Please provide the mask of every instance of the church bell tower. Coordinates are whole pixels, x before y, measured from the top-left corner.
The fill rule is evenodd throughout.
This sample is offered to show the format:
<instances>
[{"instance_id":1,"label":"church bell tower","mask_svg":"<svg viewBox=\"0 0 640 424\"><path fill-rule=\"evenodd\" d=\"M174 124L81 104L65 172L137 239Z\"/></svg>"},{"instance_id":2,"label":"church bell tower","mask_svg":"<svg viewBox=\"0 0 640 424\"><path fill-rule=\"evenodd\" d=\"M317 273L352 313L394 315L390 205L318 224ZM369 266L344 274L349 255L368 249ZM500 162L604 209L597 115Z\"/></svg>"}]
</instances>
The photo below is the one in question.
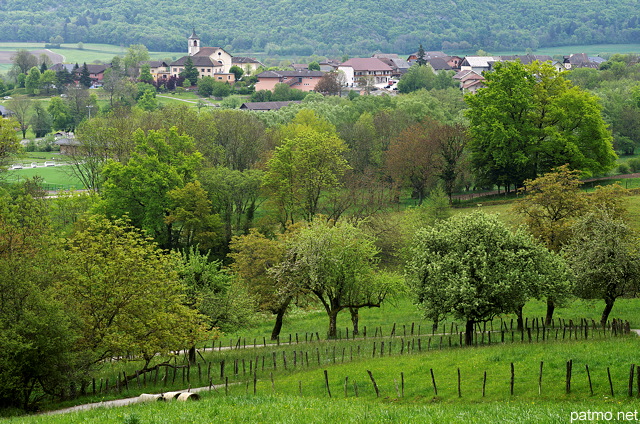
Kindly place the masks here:
<instances>
[{"instance_id":1,"label":"church bell tower","mask_svg":"<svg viewBox=\"0 0 640 424\"><path fill-rule=\"evenodd\" d=\"M196 35L195 30L194 28L191 35L188 39L188 56L192 56L199 52L201 47L200 42L200 38Z\"/></svg>"}]
</instances>

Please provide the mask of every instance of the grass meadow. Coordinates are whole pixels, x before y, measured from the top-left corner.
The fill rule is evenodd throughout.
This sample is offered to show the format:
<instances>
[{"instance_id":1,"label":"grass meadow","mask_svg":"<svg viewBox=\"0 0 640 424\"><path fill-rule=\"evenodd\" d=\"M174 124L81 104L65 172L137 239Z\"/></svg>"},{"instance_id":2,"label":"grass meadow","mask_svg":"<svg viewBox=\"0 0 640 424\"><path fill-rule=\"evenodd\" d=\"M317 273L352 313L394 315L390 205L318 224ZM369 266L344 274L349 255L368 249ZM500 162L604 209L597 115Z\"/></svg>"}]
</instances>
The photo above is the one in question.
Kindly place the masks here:
<instances>
[{"instance_id":1,"label":"grass meadow","mask_svg":"<svg viewBox=\"0 0 640 424\"><path fill-rule=\"evenodd\" d=\"M570 423L571 412L591 410L614 414L632 412L640 407L635 387L632 398L627 394L630 364L637 361L638 340L633 336L582 341L521 343L465 348L455 348L371 357L332 361L322 355L322 363L289 365L288 370L270 368L256 371L255 387L251 372L230 376L227 389L222 385L209 392L203 392L200 402L163 402L48 416L17 417L5 420L12 423L171 423L221 422L284 423L333 422L366 423L390 422L463 423ZM570 359L573 364L568 392L566 364ZM147 392L163 392L170 388L146 387ZM262 349L246 349L248 354L263 354ZM122 395L131 396L142 392L137 389ZM513 364L513 394L511 394L511 364ZM375 380L378 391L377 395L369 371ZM191 388L199 385L192 381Z\"/></svg>"}]
</instances>

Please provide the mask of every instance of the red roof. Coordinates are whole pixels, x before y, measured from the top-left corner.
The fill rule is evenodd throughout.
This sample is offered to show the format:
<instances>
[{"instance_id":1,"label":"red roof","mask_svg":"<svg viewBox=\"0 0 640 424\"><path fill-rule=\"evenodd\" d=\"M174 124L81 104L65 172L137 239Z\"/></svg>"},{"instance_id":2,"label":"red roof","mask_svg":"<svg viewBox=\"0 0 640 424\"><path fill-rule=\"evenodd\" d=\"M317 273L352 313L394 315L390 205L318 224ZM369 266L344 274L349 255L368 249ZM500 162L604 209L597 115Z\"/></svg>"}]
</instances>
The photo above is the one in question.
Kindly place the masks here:
<instances>
[{"instance_id":1,"label":"red roof","mask_svg":"<svg viewBox=\"0 0 640 424\"><path fill-rule=\"evenodd\" d=\"M348 60L340 65L342 67L352 67L356 71L392 71L392 68L380 60L376 58L354 58Z\"/></svg>"}]
</instances>

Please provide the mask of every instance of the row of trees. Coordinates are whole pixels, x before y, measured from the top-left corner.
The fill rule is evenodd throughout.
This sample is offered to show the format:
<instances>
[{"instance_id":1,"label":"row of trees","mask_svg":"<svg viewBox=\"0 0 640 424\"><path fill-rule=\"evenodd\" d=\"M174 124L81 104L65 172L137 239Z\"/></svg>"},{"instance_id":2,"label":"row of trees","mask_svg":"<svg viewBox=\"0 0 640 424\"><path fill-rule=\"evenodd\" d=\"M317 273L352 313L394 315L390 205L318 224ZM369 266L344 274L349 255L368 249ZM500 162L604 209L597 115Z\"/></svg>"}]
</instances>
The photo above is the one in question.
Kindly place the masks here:
<instances>
[{"instance_id":1,"label":"row of trees","mask_svg":"<svg viewBox=\"0 0 640 424\"><path fill-rule=\"evenodd\" d=\"M516 203L515 211L525 216L529 233L519 229L512 231L496 217L479 212L458 216L417 231L409 255L410 259L406 269L408 282L420 306L435 323L449 315L466 321L466 344L471 344L475 325L506 313L515 313L518 317L518 328L523 329L522 308L532 298L547 299L549 305L546 320L549 326L555 304L564 302L571 296L605 301L600 323L605 326L617 298L636 294L640 287L640 244L636 233L631 230L625 219L624 190L618 186L602 187L590 195L580 191L578 174L565 166L526 184L533 193Z\"/></svg>"}]
</instances>

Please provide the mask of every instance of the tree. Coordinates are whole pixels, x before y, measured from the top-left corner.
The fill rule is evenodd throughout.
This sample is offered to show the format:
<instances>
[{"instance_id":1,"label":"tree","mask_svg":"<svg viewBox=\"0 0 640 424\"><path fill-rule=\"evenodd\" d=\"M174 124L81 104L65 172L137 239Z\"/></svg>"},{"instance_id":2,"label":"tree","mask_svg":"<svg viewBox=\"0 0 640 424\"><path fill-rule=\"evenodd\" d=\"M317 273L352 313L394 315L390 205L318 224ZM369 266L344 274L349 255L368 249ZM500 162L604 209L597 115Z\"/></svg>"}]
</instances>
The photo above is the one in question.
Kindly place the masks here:
<instances>
[{"instance_id":1,"label":"tree","mask_svg":"<svg viewBox=\"0 0 640 424\"><path fill-rule=\"evenodd\" d=\"M139 355L143 360L142 370L146 371L153 358L157 355L190 346L204 334L200 325L201 317L194 311L183 304L184 288L178 277L180 258L162 251L138 230L120 220L110 221L102 217L94 216L85 221L78 231L68 240L65 257L67 276L60 284L59 290L68 305L80 318L76 323L80 335L79 348L89 356L90 364L97 365L104 359L116 356Z\"/></svg>"},{"instance_id":2,"label":"tree","mask_svg":"<svg viewBox=\"0 0 640 424\"><path fill-rule=\"evenodd\" d=\"M148 49L144 45L140 44L133 44L128 47L124 59L123 58L124 71L130 78L135 79L139 76L139 66L141 62L148 61L150 60Z\"/></svg>"},{"instance_id":3,"label":"tree","mask_svg":"<svg viewBox=\"0 0 640 424\"><path fill-rule=\"evenodd\" d=\"M19 127L22 132L22 139L26 138L26 133L29 127L29 112L32 106L31 100L25 96L16 96L7 102L7 106L14 114L14 116L19 124Z\"/></svg>"},{"instance_id":4,"label":"tree","mask_svg":"<svg viewBox=\"0 0 640 424\"><path fill-rule=\"evenodd\" d=\"M89 93L89 90L82 85L78 86L72 86L68 87L67 92L66 104L69 112L70 122L70 129L74 130L83 120L89 116L91 109L94 109L94 116L98 113L97 103L97 99L95 95Z\"/></svg>"},{"instance_id":5,"label":"tree","mask_svg":"<svg viewBox=\"0 0 640 424\"><path fill-rule=\"evenodd\" d=\"M229 70L229 72L234 74L235 80L235 81L239 81L242 77L244 73L244 70L240 67L236 65L233 65Z\"/></svg>"},{"instance_id":6,"label":"tree","mask_svg":"<svg viewBox=\"0 0 640 424\"><path fill-rule=\"evenodd\" d=\"M52 120L51 116L40 102L35 102L33 108L33 114L30 121L32 130L37 138L43 137L51 131L52 124Z\"/></svg>"},{"instance_id":7,"label":"tree","mask_svg":"<svg viewBox=\"0 0 640 424\"><path fill-rule=\"evenodd\" d=\"M147 111L151 111L156 110L158 106L156 98L156 91L149 89L144 91L142 95L137 102L137 106L143 110Z\"/></svg>"},{"instance_id":8,"label":"tree","mask_svg":"<svg viewBox=\"0 0 640 424\"><path fill-rule=\"evenodd\" d=\"M281 224L286 227L289 223L294 223L298 214L308 221L312 220L318 211L320 198L323 193L337 188L340 184L340 178L349 167L343 155L347 149L345 143L335 134L335 130L324 132L310 125L294 125L285 131L291 131L274 150L272 157L267 161L264 179L264 186L272 196L270 200L278 210ZM302 118L301 111L298 116Z\"/></svg>"},{"instance_id":9,"label":"tree","mask_svg":"<svg viewBox=\"0 0 640 424\"><path fill-rule=\"evenodd\" d=\"M172 227L170 246L188 248L196 245L201 249L211 249L217 246L222 239L222 223L219 216L212 211L212 205L199 181L194 181L172 190L167 193L170 202L169 211L164 221Z\"/></svg>"},{"instance_id":10,"label":"tree","mask_svg":"<svg viewBox=\"0 0 640 424\"><path fill-rule=\"evenodd\" d=\"M117 105L129 105L133 103L133 96L130 89L128 89L127 79L123 71L116 67L112 67L105 70L102 82L103 84L102 88L109 94L109 104L111 108L115 107Z\"/></svg>"},{"instance_id":11,"label":"tree","mask_svg":"<svg viewBox=\"0 0 640 424\"><path fill-rule=\"evenodd\" d=\"M208 97L212 95L215 82L214 78L210 76L204 76L197 82L198 92L201 96Z\"/></svg>"},{"instance_id":12,"label":"tree","mask_svg":"<svg viewBox=\"0 0 640 424\"><path fill-rule=\"evenodd\" d=\"M56 82L56 72L50 69L48 69L41 73L39 84L40 88L45 90L46 94L49 95L52 89L55 88Z\"/></svg>"},{"instance_id":13,"label":"tree","mask_svg":"<svg viewBox=\"0 0 640 424\"><path fill-rule=\"evenodd\" d=\"M420 44L418 49L416 62L419 66L423 66L426 65L427 62L426 61L424 48L423 48L422 44Z\"/></svg>"},{"instance_id":14,"label":"tree","mask_svg":"<svg viewBox=\"0 0 640 424\"><path fill-rule=\"evenodd\" d=\"M414 293L417 302L424 311L426 316L436 322L449 315L465 320L465 345L472 345L475 323L491 320L495 315L518 311L530 297L538 297L540 292L550 285L569 289L570 280L566 265L561 258L535 242L532 237L520 231L511 233L497 217L478 212L457 215L448 220L437 222L433 227L419 229L409 250L409 259L406 269L407 281Z\"/></svg>"},{"instance_id":15,"label":"tree","mask_svg":"<svg viewBox=\"0 0 640 424\"><path fill-rule=\"evenodd\" d=\"M244 286L240 284L236 276L227 269L223 268L221 261L212 261L207 253L201 253L193 246L182 252L182 261L179 271L179 276L186 289L186 305L206 317L206 327L209 331L224 332L229 332L248 327L252 322L255 312L255 303ZM190 363L196 361L195 343L191 348L189 354Z\"/></svg>"},{"instance_id":16,"label":"tree","mask_svg":"<svg viewBox=\"0 0 640 424\"><path fill-rule=\"evenodd\" d=\"M385 166L387 172L397 184L408 184L412 189L412 197L418 198L418 204L422 203L428 188L434 184L437 176L437 168L440 158L437 144L432 132L438 125L435 121L425 119L425 122L408 128L398 135L396 139L391 142L389 149L385 154Z\"/></svg>"},{"instance_id":17,"label":"tree","mask_svg":"<svg viewBox=\"0 0 640 424\"><path fill-rule=\"evenodd\" d=\"M20 124L12 119L0 119L0 170L5 170L9 163L9 160L13 154L17 152L20 148L20 141L16 134L16 130Z\"/></svg>"},{"instance_id":18,"label":"tree","mask_svg":"<svg viewBox=\"0 0 640 424\"><path fill-rule=\"evenodd\" d=\"M166 130L151 130L146 133L141 129L137 129L134 134L135 149L128 160L124 163L111 160L103 167L102 174L104 179L103 190L103 210L106 216L116 219L127 215L132 225L143 230L164 248L175 248L172 222L166 220L170 213L172 202L168 195L170 191L183 187L188 183L194 181L196 173L201 161L201 154L197 152L192 138L178 133L176 127Z\"/></svg>"},{"instance_id":19,"label":"tree","mask_svg":"<svg viewBox=\"0 0 640 424\"><path fill-rule=\"evenodd\" d=\"M86 88L90 88L93 82L92 81L86 62L85 62L81 68L80 70L79 83Z\"/></svg>"},{"instance_id":20,"label":"tree","mask_svg":"<svg viewBox=\"0 0 640 424\"><path fill-rule=\"evenodd\" d=\"M189 55L186 60L184 64L184 68L179 75L190 83L191 86L196 86L199 75L197 68L193 65L193 61Z\"/></svg>"},{"instance_id":21,"label":"tree","mask_svg":"<svg viewBox=\"0 0 640 424\"><path fill-rule=\"evenodd\" d=\"M144 82L149 84L153 84L155 81L150 71L150 67L149 63L145 63L141 65L140 70L140 75L138 79L139 81Z\"/></svg>"},{"instance_id":22,"label":"tree","mask_svg":"<svg viewBox=\"0 0 640 424\"><path fill-rule=\"evenodd\" d=\"M16 71L15 74L27 74L31 68L38 65L38 61L37 57L32 54L28 51L24 49L20 49L11 57L13 65Z\"/></svg>"},{"instance_id":23,"label":"tree","mask_svg":"<svg viewBox=\"0 0 640 424\"><path fill-rule=\"evenodd\" d=\"M69 386L78 365L74 349L76 334L71 327L72 316L56 295L54 284L61 257L59 248L48 221L48 202L39 197L43 194L36 189L38 182L29 180L10 194L3 190L0 194L0 293L0 342L3 347L0 351L0 407L9 408L35 409L37 403L46 395L56 395ZM0 119L0 128L6 125Z\"/></svg>"},{"instance_id":24,"label":"tree","mask_svg":"<svg viewBox=\"0 0 640 424\"><path fill-rule=\"evenodd\" d=\"M74 82L74 75L65 68L64 67L56 72L56 83L55 83L59 93L62 93L66 87Z\"/></svg>"},{"instance_id":25,"label":"tree","mask_svg":"<svg viewBox=\"0 0 640 424\"><path fill-rule=\"evenodd\" d=\"M340 94L341 90L341 86L338 80L338 72L327 72L322 76L320 80L317 84L315 88L316 91L325 95L336 95Z\"/></svg>"},{"instance_id":26,"label":"tree","mask_svg":"<svg viewBox=\"0 0 640 424\"><path fill-rule=\"evenodd\" d=\"M224 167L216 167L207 169L201 172L199 178L208 195L213 211L218 214L224 227L224 239L227 245L235 234L245 234L252 226L256 210L260 204L261 191L263 172L255 169L247 169L243 171L235 170Z\"/></svg>"},{"instance_id":27,"label":"tree","mask_svg":"<svg viewBox=\"0 0 640 424\"><path fill-rule=\"evenodd\" d=\"M469 145L473 164L481 184L496 184L510 190L511 186L521 187L525 179L532 179L560 165L567 164L573 169L580 169L586 174L606 172L614 166L616 157L611 142L611 137L600 113L600 107L595 97L570 83L548 63L534 63L526 66L518 62L495 63L495 71L485 75L486 87L466 96L471 139Z\"/></svg>"},{"instance_id":28,"label":"tree","mask_svg":"<svg viewBox=\"0 0 640 424\"><path fill-rule=\"evenodd\" d=\"M454 125L438 125L434 135L439 145L439 152L441 159L439 169L439 177L443 182L445 192L449 199L450 204L452 201L452 196L457 184L460 185L464 171L464 168L468 165L465 153L468 142L467 131L466 127L459 124Z\"/></svg>"},{"instance_id":29,"label":"tree","mask_svg":"<svg viewBox=\"0 0 640 424\"><path fill-rule=\"evenodd\" d=\"M52 97L48 107L47 106L47 111L50 115L52 119L52 126L54 130L59 130L68 131L72 126L72 119L70 111L66 102L62 98L58 97Z\"/></svg>"},{"instance_id":30,"label":"tree","mask_svg":"<svg viewBox=\"0 0 640 424\"><path fill-rule=\"evenodd\" d=\"M333 339L337 338L337 317L340 311L351 308L356 311L363 307L379 307L386 297L397 290L397 284L392 279L377 273L377 250L374 239L358 228L345 221L334 224L316 220L307 227L299 230L287 245L286 259L270 270L278 281L286 285L285 290L289 293L307 293L315 297L323 306L329 318L328 338Z\"/></svg>"},{"instance_id":31,"label":"tree","mask_svg":"<svg viewBox=\"0 0 640 424\"><path fill-rule=\"evenodd\" d=\"M25 86L27 94L33 95L38 93L40 86L41 73L39 69L35 66L30 69L25 81Z\"/></svg>"},{"instance_id":32,"label":"tree","mask_svg":"<svg viewBox=\"0 0 640 424\"><path fill-rule=\"evenodd\" d=\"M308 64L308 70L311 71L320 71L321 69L319 64L317 61L313 61Z\"/></svg>"},{"instance_id":33,"label":"tree","mask_svg":"<svg viewBox=\"0 0 640 424\"><path fill-rule=\"evenodd\" d=\"M399 93L408 93L422 89L430 90L430 89L434 88L436 80L436 76L430 66L425 66L415 65L410 67L408 71L403 75L398 82L397 86Z\"/></svg>"},{"instance_id":34,"label":"tree","mask_svg":"<svg viewBox=\"0 0 640 424\"><path fill-rule=\"evenodd\" d=\"M601 326L605 326L616 299L626 295L635 295L640 288L640 246L637 235L623 220L617 217L607 207L589 213L577 221L572 228L573 234L569 241L564 247L562 252L576 276L575 295L585 299L603 299L606 304L601 317Z\"/></svg>"},{"instance_id":35,"label":"tree","mask_svg":"<svg viewBox=\"0 0 640 424\"><path fill-rule=\"evenodd\" d=\"M292 294L284 293L282 284L268 271L285 259L285 242L287 236L268 238L255 229L251 229L247 235L234 236L231 241L229 257L233 259L231 269L238 274L249 290L257 298L258 310L272 312L276 317L270 340L277 340L281 331L284 317L293 298Z\"/></svg>"}]
</instances>

